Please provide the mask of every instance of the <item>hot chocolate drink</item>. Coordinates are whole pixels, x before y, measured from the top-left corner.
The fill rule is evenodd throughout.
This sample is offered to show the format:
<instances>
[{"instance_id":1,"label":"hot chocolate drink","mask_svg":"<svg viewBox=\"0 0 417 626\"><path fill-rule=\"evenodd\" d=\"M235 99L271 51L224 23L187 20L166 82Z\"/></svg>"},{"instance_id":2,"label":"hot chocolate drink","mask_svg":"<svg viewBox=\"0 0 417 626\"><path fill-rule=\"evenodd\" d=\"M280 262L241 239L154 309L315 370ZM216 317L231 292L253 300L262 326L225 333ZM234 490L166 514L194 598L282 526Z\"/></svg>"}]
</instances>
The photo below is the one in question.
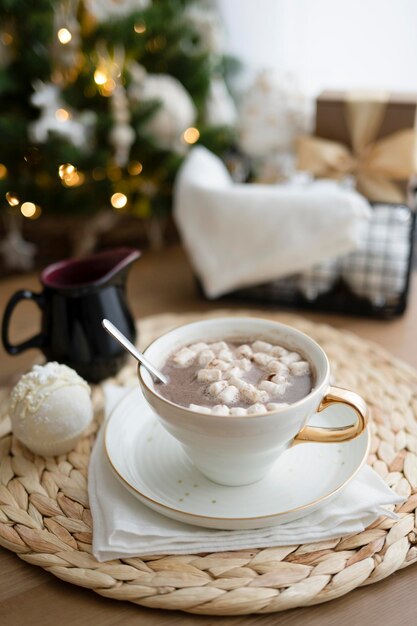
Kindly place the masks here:
<instances>
[{"instance_id":1,"label":"hot chocolate drink","mask_svg":"<svg viewBox=\"0 0 417 626\"><path fill-rule=\"evenodd\" d=\"M264 340L242 340L207 342L202 341L179 349L169 357L161 371L169 377L169 384L159 386L158 391L162 396L174 403L206 414L239 416L263 413L282 408L303 398L312 390L314 383L312 366L301 354L281 345L274 345Z\"/></svg>"}]
</instances>

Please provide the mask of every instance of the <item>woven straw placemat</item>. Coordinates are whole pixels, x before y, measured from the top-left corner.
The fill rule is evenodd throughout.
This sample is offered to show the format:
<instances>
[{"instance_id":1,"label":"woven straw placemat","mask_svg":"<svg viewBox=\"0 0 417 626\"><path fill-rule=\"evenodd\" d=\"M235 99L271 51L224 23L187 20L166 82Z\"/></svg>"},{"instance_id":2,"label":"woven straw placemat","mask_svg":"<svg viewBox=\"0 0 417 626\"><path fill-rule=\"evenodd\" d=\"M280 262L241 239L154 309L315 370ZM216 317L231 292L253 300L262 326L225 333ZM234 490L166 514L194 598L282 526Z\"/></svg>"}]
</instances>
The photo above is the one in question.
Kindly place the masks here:
<instances>
[{"instance_id":1,"label":"woven straw placemat","mask_svg":"<svg viewBox=\"0 0 417 626\"><path fill-rule=\"evenodd\" d=\"M394 490L407 498L397 509L399 520L382 518L360 534L325 542L266 549L181 556L161 555L115 560L100 564L91 554L92 523L87 494L87 470L91 448L102 413L102 390L98 385L93 393L97 419L73 452L62 456L48 459L33 455L10 434L10 424L7 414L0 423L0 544L18 554L21 559L45 569L65 581L91 589L104 596L133 602L148 607L181 610L201 614L224 615L271 612L324 602L345 594L359 586L374 583L417 561L416 507L417 502L417 372L380 348L349 333L309 322L295 316L259 313L263 316L288 323L311 335L323 346L330 358L335 383L355 390L364 396L371 408L372 447L368 462ZM140 342L143 347L153 338L175 326L203 317L195 315L163 315L145 319L140 324ZM135 368L130 364L119 373L115 382L136 385ZM7 403L7 390L2 390L4 414ZM214 315L229 314L225 310Z\"/></svg>"}]
</instances>

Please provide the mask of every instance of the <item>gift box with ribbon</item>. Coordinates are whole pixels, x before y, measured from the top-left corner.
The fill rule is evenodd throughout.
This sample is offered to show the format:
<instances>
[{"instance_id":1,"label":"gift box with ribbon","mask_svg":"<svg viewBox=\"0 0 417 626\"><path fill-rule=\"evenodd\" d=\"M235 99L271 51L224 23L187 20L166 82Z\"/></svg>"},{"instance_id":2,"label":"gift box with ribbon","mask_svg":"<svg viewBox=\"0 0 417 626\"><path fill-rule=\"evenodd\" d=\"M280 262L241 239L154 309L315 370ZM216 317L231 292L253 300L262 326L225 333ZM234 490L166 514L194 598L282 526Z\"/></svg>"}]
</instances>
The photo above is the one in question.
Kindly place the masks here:
<instances>
[{"instance_id":1,"label":"gift box with ribbon","mask_svg":"<svg viewBox=\"0 0 417 626\"><path fill-rule=\"evenodd\" d=\"M410 178L416 171L416 142L415 123L417 104L417 94L401 94L395 95L384 92L338 92L326 91L318 97L316 105L316 127L314 136L304 136L299 139L297 149L298 169L308 171L318 178L328 178L341 179L349 175L354 177L358 191L372 201L395 203L403 203L406 199L407 185Z\"/></svg>"}]
</instances>

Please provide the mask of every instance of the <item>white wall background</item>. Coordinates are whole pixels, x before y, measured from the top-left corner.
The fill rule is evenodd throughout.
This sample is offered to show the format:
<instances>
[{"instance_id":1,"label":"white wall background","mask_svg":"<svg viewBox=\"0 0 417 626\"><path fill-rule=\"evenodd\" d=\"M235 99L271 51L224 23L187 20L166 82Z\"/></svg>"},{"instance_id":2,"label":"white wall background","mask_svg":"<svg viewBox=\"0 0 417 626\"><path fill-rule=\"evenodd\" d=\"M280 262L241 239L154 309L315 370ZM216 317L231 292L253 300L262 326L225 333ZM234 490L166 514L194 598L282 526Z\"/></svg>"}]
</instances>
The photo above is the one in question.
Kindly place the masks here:
<instances>
[{"instance_id":1,"label":"white wall background","mask_svg":"<svg viewBox=\"0 0 417 626\"><path fill-rule=\"evenodd\" d=\"M241 59L247 68L246 75L248 79L257 69L274 68L279 71L296 73L307 92L313 94L325 88L378 88L407 91L417 91L417 0L217 0L227 34L227 51Z\"/></svg>"}]
</instances>

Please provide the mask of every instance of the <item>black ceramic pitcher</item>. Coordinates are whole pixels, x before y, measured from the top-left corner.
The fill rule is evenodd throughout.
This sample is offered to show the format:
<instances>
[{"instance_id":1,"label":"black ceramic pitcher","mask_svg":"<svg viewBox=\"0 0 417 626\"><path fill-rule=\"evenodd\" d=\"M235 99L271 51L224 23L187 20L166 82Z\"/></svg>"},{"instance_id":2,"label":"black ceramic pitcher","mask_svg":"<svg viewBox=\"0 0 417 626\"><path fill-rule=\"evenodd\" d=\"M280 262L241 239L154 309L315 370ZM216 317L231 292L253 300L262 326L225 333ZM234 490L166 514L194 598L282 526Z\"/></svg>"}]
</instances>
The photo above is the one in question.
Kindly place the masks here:
<instances>
[{"instance_id":1,"label":"black ceramic pitcher","mask_svg":"<svg viewBox=\"0 0 417 626\"><path fill-rule=\"evenodd\" d=\"M18 291L12 296L5 309L2 326L2 341L7 352L13 356L29 348L40 348L48 360L54 360L72 367L83 377L92 382L97 382L116 373L124 363L126 354L122 347L110 337L102 327L101 322L103 318L109 319L133 342L136 337L134 321L127 304L125 289L127 273L132 263L140 257L139 251L129 248L117 248L78 259L69 259L49 266L41 273L42 293L37 293L27 290ZM33 300L40 308L42 313L41 333L15 346L9 340L9 325L14 307L22 300Z\"/></svg>"}]
</instances>

